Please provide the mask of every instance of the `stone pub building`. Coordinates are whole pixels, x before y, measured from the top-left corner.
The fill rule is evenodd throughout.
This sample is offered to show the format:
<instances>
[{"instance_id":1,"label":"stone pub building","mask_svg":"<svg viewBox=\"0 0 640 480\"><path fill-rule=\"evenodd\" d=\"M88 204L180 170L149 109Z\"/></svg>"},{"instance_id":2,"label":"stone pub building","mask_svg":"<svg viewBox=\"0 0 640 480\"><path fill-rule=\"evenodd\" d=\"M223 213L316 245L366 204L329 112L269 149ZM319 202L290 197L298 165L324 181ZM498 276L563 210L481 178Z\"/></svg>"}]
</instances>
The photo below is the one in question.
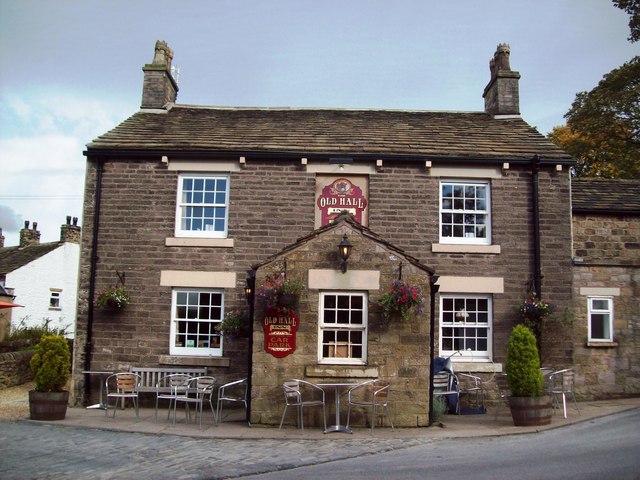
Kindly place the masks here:
<instances>
[{"instance_id":1,"label":"stone pub building","mask_svg":"<svg viewBox=\"0 0 640 480\"><path fill-rule=\"evenodd\" d=\"M178 86L171 74L172 50L163 42L157 42L152 63L145 65L141 108L136 114L88 144L78 316L73 378L76 401L97 393L96 384L90 389L82 370L122 371L134 366L204 366L221 383L251 375L251 423L277 425L284 406L281 384L295 377L316 383L380 378L390 381L394 422L401 427L427 425L431 338L438 356L452 356L456 370L486 376L503 370L508 336L518 319L514 307L535 289L561 313L572 307L572 267L570 170L573 160L520 117L518 72L511 69L508 45L499 45L490 63L490 75L483 93L485 111L469 112L280 108L245 108L178 105ZM264 303L254 296L251 338L221 336L214 327L232 310L248 308L245 286L252 285L254 294L274 272L303 284L288 342L274 350ZM410 318L384 318L379 301L397 278L421 288L427 308ZM550 320L542 344L544 364L571 366L574 344L560 321ZM94 300L105 288L123 283L132 300L122 312L98 310ZM337 247L346 237L353 247L344 269ZM434 313L429 310L432 275L438 275Z\"/></svg>"}]
</instances>

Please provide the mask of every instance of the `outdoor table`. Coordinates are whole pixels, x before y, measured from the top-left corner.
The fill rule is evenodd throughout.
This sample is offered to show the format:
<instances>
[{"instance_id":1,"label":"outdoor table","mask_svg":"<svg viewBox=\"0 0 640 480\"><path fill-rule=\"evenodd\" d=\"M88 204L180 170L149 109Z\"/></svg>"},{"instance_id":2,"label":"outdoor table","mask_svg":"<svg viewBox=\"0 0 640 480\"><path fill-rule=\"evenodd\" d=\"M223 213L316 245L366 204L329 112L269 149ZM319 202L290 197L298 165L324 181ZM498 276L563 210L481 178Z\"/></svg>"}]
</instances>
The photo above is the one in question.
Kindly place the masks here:
<instances>
[{"instance_id":1,"label":"outdoor table","mask_svg":"<svg viewBox=\"0 0 640 480\"><path fill-rule=\"evenodd\" d=\"M352 387L359 384L359 382L355 383L351 382L328 382L316 384L322 388L326 387L330 387L334 388L335 394L335 424L326 428L324 432L325 433L341 432L342 433L352 433L351 428L347 426L340 423L340 389L344 387Z\"/></svg>"},{"instance_id":2,"label":"outdoor table","mask_svg":"<svg viewBox=\"0 0 640 480\"><path fill-rule=\"evenodd\" d=\"M83 371L82 374L96 375L100 375L100 390L99 403L85 407L88 409L102 409L106 410L107 408L106 404L103 402L104 396L104 381L106 376L110 375L114 373L113 371Z\"/></svg>"}]
</instances>

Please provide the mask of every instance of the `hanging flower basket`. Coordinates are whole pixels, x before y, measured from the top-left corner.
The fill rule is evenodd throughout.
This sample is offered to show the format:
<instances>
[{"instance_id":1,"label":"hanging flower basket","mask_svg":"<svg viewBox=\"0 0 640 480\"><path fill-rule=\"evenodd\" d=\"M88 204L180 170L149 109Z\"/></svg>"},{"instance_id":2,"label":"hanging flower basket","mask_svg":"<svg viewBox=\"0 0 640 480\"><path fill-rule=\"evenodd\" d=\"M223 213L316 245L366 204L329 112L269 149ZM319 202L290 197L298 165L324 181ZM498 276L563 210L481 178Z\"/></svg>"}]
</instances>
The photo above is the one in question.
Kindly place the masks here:
<instances>
[{"instance_id":1,"label":"hanging flower basket","mask_svg":"<svg viewBox=\"0 0 640 480\"><path fill-rule=\"evenodd\" d=\"M217 331L227 337L234 338L247 336L250 329L250 318L248 312L243 309L236 309L228 312L221 323L216 326L216 331Z\"/></svg>"},{"instance_id":2,"label":"hanging flower basket","mask_svg":"<svg viewBox=\"0 0 640 480\"><path fill-rule=\"evenodd\" d=\"M518 310L523 320L537 321L549 316L553 313L553 306L537 298L536 294L532 293L519 305Z\"/></svg>"},{"instance_id":3,"label":"hanging flower basket","mask_svg":"<svg viewBox=\"0 0 640 480\"><path fill-rule=\"evenodd\" d=\"M266 309L277 307L293 307L298 306L299 298L304 288L303 284L298 280L291 280L286 278L284 272L277 272L267 276L264 282L257 292L257 296L263 304Z\"/></svg>"},{"instance_id":4,"label":"hanging flower basket","mask_svg":"<svg viewBox=\"0 0 640 480\"><path fill-rule=\"evenodd\" d=\"M100 293L96 301L96 305L103 310L120 310L125 308L130 302L130 297L124 286L113 286Z\"/></svg>"},{"instance_id":5,"label":"hanging flower basket","mask_svg":"<svg viewBox=\"0 0 640 480\"><path fill-rule=\"evenodd\" d=\"M518 305L518 312L522 320L522 324L531 330L534 334L538 350L540 352L541 348L543 321L546 317L552 315L554 311L554 307L550 304L539 299L536 294L532 292L527 297L527 298Z\"/></svg>"},{"instance_id":6,"label":"hanging flower basket","mask_svg":"<svg viewBox=\"0 0 640 480\"><path fill-rule=\"evenodd\" d=\"M393 316L399 314L403 320L407 321L413 317L421 315L424 309L424 299L423 294L420 288L409 284L401 280L396 280L391 283L389 291L381 296L379 302L383 309L383 314L385 319L389 319Z\"/></svg>"}]
</instances>

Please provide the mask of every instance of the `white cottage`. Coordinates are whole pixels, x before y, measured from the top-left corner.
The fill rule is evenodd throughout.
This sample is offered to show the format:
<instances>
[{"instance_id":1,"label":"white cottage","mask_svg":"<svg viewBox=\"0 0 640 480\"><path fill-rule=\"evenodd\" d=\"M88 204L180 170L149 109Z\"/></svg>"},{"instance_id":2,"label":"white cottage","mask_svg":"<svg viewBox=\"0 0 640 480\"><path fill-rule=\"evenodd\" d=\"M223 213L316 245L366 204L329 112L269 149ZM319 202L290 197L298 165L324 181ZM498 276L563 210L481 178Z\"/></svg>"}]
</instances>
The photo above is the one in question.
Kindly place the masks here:
<instances>
[{"instance_id":1,"label":"white cottage","mask_svg":"<svg viewBox=\"0 0 640 480\"><path fill-rule=\"evenodd\" d=\"M61 226L60 240L55 242L40 243L40 233L35 222L31 225L27 220L20 234L19 246L7 247L0 243L0 285L14 296L15 302L23 306L10 312L10 321L13 328L20 326L38 326L48 319L51 327L64 328L70 337L74 336L74 330L76 318L81 229L77 224L77 218L67 217L66 223Z\"/></svg>"}]
</instances>

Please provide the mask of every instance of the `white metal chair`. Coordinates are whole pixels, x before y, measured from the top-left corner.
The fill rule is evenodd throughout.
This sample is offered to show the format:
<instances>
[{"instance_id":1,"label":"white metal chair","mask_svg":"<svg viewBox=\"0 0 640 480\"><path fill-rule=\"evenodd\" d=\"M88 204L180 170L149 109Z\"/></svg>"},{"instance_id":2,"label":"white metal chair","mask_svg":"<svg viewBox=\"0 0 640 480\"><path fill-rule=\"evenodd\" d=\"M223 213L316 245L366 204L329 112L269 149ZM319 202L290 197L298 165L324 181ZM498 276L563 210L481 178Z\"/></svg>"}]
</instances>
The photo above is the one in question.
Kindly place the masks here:
<instances>
[{"instance_id":1,"label":"white metal chair","mask_svg":"<svg viewBox=\"0 0 640 480\"><path fill-rule=\"evenodd\" d=\"M170 374L162 377L156 384L155 418L157 421L157 416L159 400L169 400L169 404L167 414L167 418L169 418L176 396L186 392L188 384L191 379L191 376L187 374Z\"/></svg>"},{"instance_id":2,"label":"white metal chair","mask_svg":"<svg viewBox=\"0 0 640 480\"><path fill-rule=\"evenodd\" d=\"M136 418L139 418L139 409L138 404L141 379L139 375L127 372L121 372L110 375L105 381L105 394L106 398L105 409L105 419L110 408L109 399L115 399L115 404L113 408L113 418L115 415L119 400L122 400L122 405L124 409L126 399L131 399L135 408Z\"/></svg>"},{"instance_id":3,"label":"white metal chair","mask_svg":"<svg viewBox=\"0 0 640 480\"><path fill-rule=\"evenodd\" d=\"M352 407L371 408L371 433L373 433L378 413L386 415L393 431L394 427L389 408L389 396L390 386L387 381L376 379L363 382L349 389L347 397L348 406L347 421L347 428L349 428L351 412Z\"/></svg>"},{"instance_id":4,"label":"white metal chair","mask_svg":"<svg viewBox=\"0 0 640 480\"><path fill-rule=\"evenodd\" d=\"M434 396L443 396L446 398L449 405L453 404L455 413L459 415L459 410L460 406L458 384L456 375L452 372L442 371L433 375L433 392Z\"/></svg>"},{"instance_id":5,"label":"white metal chair","mask_svg":"<svg viewBox=\"0 0 640 480\"><path fill-rule=\"evenodd\" d=\"M221 416L224 402L238 403L242 403L246 413L247 407L247 378L238 380L221 385L218 389L217 403L216 408L216 424L222 420Z\"/></svg>"},{"instance_id":6,"label":"white metal chair","mask_svg":"<svg viewBox=\"0 0 640 480\"><path fill-rule=\"evenodd\" d=\"M213 404L212 394L215 386L216 378L211 376L200 376L191 378L184 393L178 393L174 398L174 415L173 422L175 425L176 419L176 411L178 402L184 403L187 417L187 422L190 417L190 412L189 405L192 404L196 406L196 415L199 411L199 427L202 428L203 406L207 401L214 417L214 424L216 421L216 413Z\"/></svg>"},{"instance_id":7,"label":"white metal chair","mask_svg":"<svg viewBox=\"0 0 640 480\"><path fill-rule=\"evenodd\" d=\"M322 407L324 424L324 430L326 430L326 416L325 391L320 387L310 382L302 380L295 379L283 382L283 389L285 401L285 406L279 428L281 429L288 407L296 407L297 413L298 425L302 431L304 428L303 420L305 407Z\"/></svg>"},{"instance_id":8,"label":"white metal chair","mask_svg":"<svg viewBox=\"0 0 640 480\"><path fill-rule=\"evenodd\" d=\"M459 395L467 394L469 397L473 398L473 404L475 409L485 411L485 404L484 402L485 398L483 382L480 377L474 375L463 373L457 373L457 377L460 383L458 387Z\"/></svg>"},{"instance_id":9,"label":"white metal chair","mask_svg":"<svg viewBox=\"0 0 640 480\"><path fill-rule=\"evenodd\" d=\"M497 373L494 378L498 389L498 401L496 406L495 419L497 421L498 414L504 402L507 406L509 405L510 391L508 386L507 377L506 373Z\"/></svg>"},{"instance_id":10,"label":"white metal chair","mask_svg":"<svg viewBox=\"0 0 640 480\"><path fill-rule=\"evenodd\" d=\"M567 418L567 403L566 399L567 395L571 395L576 409L580 415L580 413L575 396L574 390L575 372L571 369L564 369L552 373L548 376L549 382L549 392L553 399L553 406L554 410L560 406L560 396L562 399L564 418Z\"/></svg>"}]
</instances>

